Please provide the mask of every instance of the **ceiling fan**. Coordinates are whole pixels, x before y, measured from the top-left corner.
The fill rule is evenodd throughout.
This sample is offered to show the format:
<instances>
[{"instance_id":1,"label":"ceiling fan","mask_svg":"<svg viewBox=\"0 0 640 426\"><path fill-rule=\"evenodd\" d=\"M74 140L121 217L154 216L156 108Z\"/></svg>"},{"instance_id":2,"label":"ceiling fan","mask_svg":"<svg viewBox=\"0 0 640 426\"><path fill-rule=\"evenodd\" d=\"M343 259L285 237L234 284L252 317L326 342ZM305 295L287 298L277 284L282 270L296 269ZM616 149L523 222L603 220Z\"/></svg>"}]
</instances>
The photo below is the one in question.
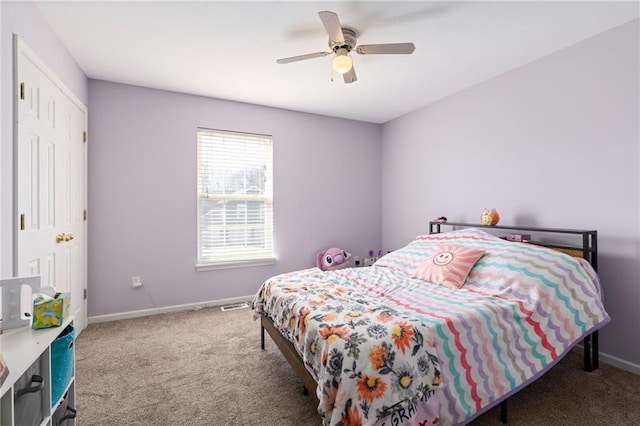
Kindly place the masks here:
<instances>
[{"instance_id":1,"label":"ceiling fan","mask_svg":"<svg viewBox=\"0 0 640 426\"><path fill-rule=\"evenodd\" d=\"M354 83L357 79L352 59L349 54L352 50L361 55L370 54L411 54L415 49L414 43L398 43L382 44L360 45L356 46L356 33L353 29L342 27L336 13L328 11L321 11L318 14L329 36L329 40L328 44L331 51L325 51L278 59L277 63L282 64L319 57L323 57L331 54L335 55L332 61L332 66L333 70L343 75L344 83Z\"/></svg>"}]
</instances>

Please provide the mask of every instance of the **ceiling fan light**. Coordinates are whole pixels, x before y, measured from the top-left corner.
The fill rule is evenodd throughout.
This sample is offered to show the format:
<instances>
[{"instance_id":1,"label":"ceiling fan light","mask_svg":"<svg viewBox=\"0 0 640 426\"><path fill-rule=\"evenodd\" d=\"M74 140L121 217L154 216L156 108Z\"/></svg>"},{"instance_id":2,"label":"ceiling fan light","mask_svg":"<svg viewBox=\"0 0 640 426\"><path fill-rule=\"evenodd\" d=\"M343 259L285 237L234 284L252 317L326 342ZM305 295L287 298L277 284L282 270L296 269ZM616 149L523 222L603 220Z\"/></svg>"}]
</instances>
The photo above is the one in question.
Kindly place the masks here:
<instances>
[{"instance_id":1,"label":"ceiling fan light","mask_svg":"<svg viewBox=\"0 0 640 426\"><path fill-rule=\"evenodd\" d=\"M349 72L352 68L352 59L347 55L346 51L338 51L332 61L332 67L335 72L342 74Z\"/></svg>"}]
</instances>

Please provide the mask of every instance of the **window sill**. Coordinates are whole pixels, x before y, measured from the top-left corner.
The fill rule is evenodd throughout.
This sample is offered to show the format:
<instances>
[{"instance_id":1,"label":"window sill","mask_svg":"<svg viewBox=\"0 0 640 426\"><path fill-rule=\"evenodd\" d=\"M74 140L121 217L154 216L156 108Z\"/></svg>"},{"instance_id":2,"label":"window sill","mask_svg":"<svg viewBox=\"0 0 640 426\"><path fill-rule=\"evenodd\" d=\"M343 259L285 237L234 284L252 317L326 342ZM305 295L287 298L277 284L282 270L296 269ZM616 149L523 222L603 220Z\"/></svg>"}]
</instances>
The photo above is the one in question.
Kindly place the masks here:
<instances>
[{"instance_id":1,"label":"window sill","mask_svg":"<svg viewBox=\"0 0 640 426\"><path fill-rule=\"evenodd\" d=\"M261 266L271 265L275 263L276 259L275 257L271 257L267 258L264 258L247 260L235 261L217 262L199 263L195 265L197 271L206 271L223 269L238 268Z\"/></svg>"}]
</instances>

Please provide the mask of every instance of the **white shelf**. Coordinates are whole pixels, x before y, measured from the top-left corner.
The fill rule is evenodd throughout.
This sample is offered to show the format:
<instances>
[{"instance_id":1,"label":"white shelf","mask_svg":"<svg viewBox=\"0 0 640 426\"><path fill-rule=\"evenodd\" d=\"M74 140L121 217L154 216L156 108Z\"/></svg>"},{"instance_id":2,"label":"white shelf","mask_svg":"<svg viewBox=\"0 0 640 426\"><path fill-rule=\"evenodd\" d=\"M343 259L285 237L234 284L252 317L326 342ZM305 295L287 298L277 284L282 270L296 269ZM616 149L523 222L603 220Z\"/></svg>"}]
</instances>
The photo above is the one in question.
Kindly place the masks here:
<instances>
[{"instance_id":1,"label":"white shelf","mask_svg":"<svg viewBox=\"0 0 640 426\"><path fill-rule=\"evenodd\" d=\"M56 400L52 407L51 396L51 376L50 353L49 349L53 341L64 331L67 326L74 321L71 315L61 326L37 330L27 327L5 330L0 335L0 350L4 360L9 369L9 374L0 388L0 402L2 414L0 416L0 426L11 425L13 421L13 386L35 362L41 362L42 374L44 378L45 388L42 392L43 404L43 425L50 425L51 415L60 402ZM67 386L67 391L73 389L74 376ZM70 399L75 400L75 395L70 395ZM72 375L75 376L75 370ZM5 410L9 410L8 414Z\"/></svg>"},{"instance_id":2,"label":"white shelf","mask_svg":"<svg viewBox=\"0 0 640 426\"><path fill-rule=\"evenodd\" d=\"M37 330L27 327L5 330L0 335L0 350L6 363L9 368L9 374L5 381L0 388L0 398L12 387L15 382L27 369L49 346L62 331L73 321L73 317L69 317L61 326Z\"/></svg>"}]
</instances>

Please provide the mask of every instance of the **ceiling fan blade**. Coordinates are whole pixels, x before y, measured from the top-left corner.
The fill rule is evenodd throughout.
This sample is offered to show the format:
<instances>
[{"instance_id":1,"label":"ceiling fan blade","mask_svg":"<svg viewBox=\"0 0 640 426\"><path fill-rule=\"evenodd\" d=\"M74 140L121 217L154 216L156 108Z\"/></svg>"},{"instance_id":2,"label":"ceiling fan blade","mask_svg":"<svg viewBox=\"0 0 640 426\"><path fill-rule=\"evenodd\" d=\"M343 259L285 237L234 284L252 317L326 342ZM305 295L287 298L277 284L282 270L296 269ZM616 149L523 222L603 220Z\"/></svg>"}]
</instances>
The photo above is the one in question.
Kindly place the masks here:
<instances>
[{"instance_id":1,"label":"ceiling fan blade","mask_svg":"<svg viewBox=\"0 0 640 426\"><path fill-rule=\"evenodd\" d=\"M284 64L292 62L310 59L319 57L323 57L328 55L332 53L333 52L315 52L317 53L312 53L308 54L295 56L286 58L278 59L276 62L279 64Z\"/></svg>"},{"instance_id":2,"label":"ceiling fan blade","mask_svg":"<svg viewBox=\"0 0 640 426\"><path fill-rule=\"evenodd\" d=\"M356 47L355 49L358 54L410 54L414 52L415 48L414 43L393 43L389 44L381 44L361 45Z\"/></svg>"},{"instance_id":3,"label":"ceiling fan blade","mask_svg":"<svg viewBox=\"0 0 640 426\"><path fill-rule=\"evenodd\" d=\"M340 23L337 14L333 12L327 11L322 11L318 13L318 14L328 34L331 41L341 44L345 42L344 37Z\"/></svg>"},{"instance_id":4,"label":"ceiling fan blade","mask_svg":"<svg viewBox=\"0 0 640 426\"><path fill-rule=\"evenodd\" d=\"M352 83L358 80L355 72L355 68L352 66L351 70L343 74L343 78L345 83Z\"/></svg>"}]
</instances>

